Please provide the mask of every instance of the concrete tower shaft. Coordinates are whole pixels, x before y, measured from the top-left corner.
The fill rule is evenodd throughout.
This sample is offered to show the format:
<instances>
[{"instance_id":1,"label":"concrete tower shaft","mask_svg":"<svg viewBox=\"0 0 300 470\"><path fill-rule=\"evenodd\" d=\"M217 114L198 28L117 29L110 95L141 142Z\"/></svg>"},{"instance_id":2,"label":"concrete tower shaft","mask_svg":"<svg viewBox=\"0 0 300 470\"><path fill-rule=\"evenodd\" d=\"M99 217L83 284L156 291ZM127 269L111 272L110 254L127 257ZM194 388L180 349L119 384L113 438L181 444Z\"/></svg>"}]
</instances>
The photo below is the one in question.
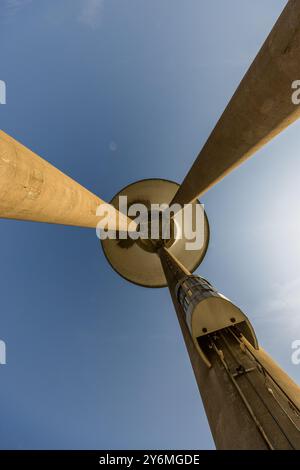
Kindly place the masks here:
<instances>
[{"instance_id":1,"label":"concrete tower shaft","mask_svg":"<svg viewBox=\"0 0 300 470\"><path fill-rule=\"evenodd\" d=\"M211 301L200 294L205 283L201 281L198 285L194 283L195 276L191 275L165 248L161 248L158 252L168 283L170 292L204 406L217 449L300 449L300 389L285 373L257 344L256 338L248 319L244 320L246 324L233 317L235 321L228 325L225 318L224 325L220 324L219 318L221 303L212 304L208 310L204 304ZM215 323L220 329L207 330L197 337L189 319L189 315L205 316L208 312L211 317L211 325ZM195 305L185 304L187 298L178 287L184 282L188 283L186 290L192 291L190 297ZM211 298L223 297L208 283L207 287L215 293ZM235 312L240 309L231 304ZM195 299L198 294L198 305ZM249 335L247 341L245 334Z\"/></svg>"}]
</instances>

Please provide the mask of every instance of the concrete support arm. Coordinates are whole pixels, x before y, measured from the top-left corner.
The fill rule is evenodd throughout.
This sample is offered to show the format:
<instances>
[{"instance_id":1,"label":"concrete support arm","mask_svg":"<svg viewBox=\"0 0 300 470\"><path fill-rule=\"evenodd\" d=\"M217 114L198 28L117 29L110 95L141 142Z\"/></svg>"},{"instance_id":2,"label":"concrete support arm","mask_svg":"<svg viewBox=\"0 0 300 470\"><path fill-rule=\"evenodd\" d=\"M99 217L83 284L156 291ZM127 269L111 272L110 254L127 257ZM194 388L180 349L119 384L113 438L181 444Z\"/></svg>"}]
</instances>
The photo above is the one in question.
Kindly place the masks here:
<instances>
[{"instance_id":1,"label":"concrete support arm","mask_svg":"<svg viewBox=\"0 0 300 470\"><path fill-rule=\"evenodd\" d=\"M0 217L14 219L60 224L95 228L101 219L96 213L97 208L105 202L62 172L2 131L0 131ZM131 223L131 230L134 230L134 222L110 206L108 206L110 216L105 215L106 222L109 218L111 229L128 231L128 224Z\"/></svg>"}]
</instances>

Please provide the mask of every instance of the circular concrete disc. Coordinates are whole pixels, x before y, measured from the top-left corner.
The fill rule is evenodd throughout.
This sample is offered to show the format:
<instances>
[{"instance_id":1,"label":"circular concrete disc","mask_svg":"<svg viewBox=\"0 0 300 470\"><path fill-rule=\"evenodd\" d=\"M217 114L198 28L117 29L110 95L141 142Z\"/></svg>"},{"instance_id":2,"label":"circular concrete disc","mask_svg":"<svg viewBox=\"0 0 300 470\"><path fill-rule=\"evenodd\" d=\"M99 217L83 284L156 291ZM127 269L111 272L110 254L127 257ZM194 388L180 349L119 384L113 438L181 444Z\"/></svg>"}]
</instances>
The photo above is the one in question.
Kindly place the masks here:
<instances>
[{"instance_id":1,"label":"circular concrete disc","mask_svg":"<svg viewBox=\"0 0 300 470\"><path fill-rule=\"evenodd\" d=\"M104 253L108 261L116 272L129 281L145 287L165 287L167 283L158 255L145 250L140 244L131 240L122 240L106 239L101 242ZM157 179L146 179L131 184L123 189L112 199L111 204L119 210L119 196L127 196L128 200L128 207L134 203L155 204L170 203L179 186L178 184L167 180ZM209 241L209 224L205 213L204 212L203 223L203 240L202 247L197 250L186 250L186 243L191 241L183 237L175 240L169 250L191 273L199 266L205 255ZM193 205L200 203L197 200Z\"/></svg>"}]
</instances>

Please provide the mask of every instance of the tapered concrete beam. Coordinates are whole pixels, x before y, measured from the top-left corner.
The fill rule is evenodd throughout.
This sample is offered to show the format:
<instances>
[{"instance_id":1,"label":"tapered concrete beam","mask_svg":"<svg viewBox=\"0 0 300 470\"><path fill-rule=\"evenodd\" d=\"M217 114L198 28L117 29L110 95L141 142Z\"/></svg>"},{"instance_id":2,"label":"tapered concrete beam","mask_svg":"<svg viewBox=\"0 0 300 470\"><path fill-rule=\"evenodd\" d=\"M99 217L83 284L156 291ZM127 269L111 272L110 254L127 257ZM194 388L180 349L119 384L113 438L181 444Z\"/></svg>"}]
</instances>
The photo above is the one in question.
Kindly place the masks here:
<instances>
[{"instance_id":1,"label":"tapered concrete beam","mask_svg":"<svg viewBox=\"0 0 300 470\"><path fill-rule=\"evenodd\" d=\"M290 0L275 25L248 71L239 86L179 189L171 204L178 203L182 205L192 201L203 194L246 160L272 139L300 117L300 105L293 104L292 97L293 91L292 86L293 82L300 79L300 0Z\"/></svg>"},{"instance_id":2,"label":"tapered concrete beam","mask_svg":"<svg viewBox=\"0 0 300 470\"><path fill-rule=\"evenodd\" d=\"M105 202L30 150L2 131L0 131L0 217L14 219L95 228L101 219L96 213L97 208ZM130 222L132 231L135 227L134 223L124 215L109 206L111 210L109 220L112 228L126 231Z\"/></svg>"}]
</instances>

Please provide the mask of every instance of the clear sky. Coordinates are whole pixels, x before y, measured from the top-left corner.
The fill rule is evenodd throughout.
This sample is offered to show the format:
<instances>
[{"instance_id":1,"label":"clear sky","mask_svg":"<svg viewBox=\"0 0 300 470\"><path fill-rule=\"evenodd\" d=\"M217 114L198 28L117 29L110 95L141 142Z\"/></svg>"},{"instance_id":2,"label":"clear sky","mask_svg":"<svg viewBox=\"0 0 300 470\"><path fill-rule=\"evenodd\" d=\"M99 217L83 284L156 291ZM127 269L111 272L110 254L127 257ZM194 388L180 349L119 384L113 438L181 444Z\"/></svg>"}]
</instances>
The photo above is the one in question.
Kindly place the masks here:
<instances>
[{"instance_id":1,"label":"clear sky","mask_svg":"<svg viewBox=\"0 0 300 470\"><path fill-rule=\"evenodd\" d=\"M7 83L7 104L0 106L1 128L97 194L108 200L125 185L141 178L162 177L181 182L285 4L285 0L0 0L0 79ZM1 288L0 337L7 345L7 365L0 367L0 445L2 449L77 448L190 448L209 449L214 447L192 371L167 289L149 290L127 283L108 266L94 230L4 220L0 220L0 284ZM300 123L296 123L249 161L220 183L203 198L211 226L211 243L206 257L198 271L244 310L254 324L260 342L298 383L300 367L291 363L291 342L299 338L300 280L300 222L299 217Z\"/></svg>"}]
</instances>

